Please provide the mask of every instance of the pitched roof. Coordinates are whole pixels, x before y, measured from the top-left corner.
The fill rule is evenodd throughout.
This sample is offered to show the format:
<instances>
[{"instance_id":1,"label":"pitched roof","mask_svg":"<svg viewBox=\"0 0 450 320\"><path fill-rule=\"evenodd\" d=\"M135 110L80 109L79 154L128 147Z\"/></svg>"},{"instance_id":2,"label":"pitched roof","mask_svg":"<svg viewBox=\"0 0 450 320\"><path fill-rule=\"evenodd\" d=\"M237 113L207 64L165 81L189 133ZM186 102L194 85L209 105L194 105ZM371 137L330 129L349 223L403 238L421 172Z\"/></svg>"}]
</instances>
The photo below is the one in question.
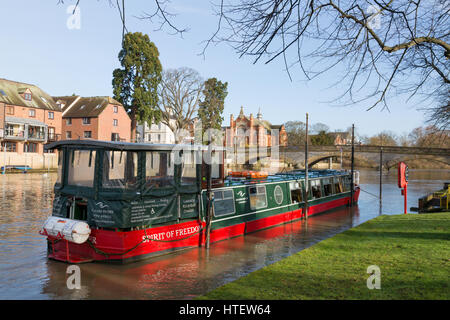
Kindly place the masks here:
<instances>
[{"instance_id":1,"label":"pitched roof","mask_svg":"<svg viewBox=\"0 0 450 320\"><path fill-rule=\"evenodd\" d=\"M0 78L0 102L10 105L29 107L57 111L62 111L59 107L55 102L52 97L35 85L18 82ZM21 96L28 88L32 94L32 100L30 101L26 100Z\"/></svg>"},{"instance_id":2,"label":"pitched roof","mask_svg":"<svg viewBox=\"0 0 450 320\"><path fill-rule=\"evenodd\" d=\"M79 98L79 96L73 95L71 96L53 96L54 101L58 104L59 103L63 105L62 107L62 111L64 112L66 108L72 104L75 100Z\"/></svg>"},{"instance_id":3,"label":"pitched roof","mask_svg":"<svg viewBox=\"0 0 450 320\"><path fill-rule=\"evenodd\" d=\"M59 97L61 101L66 101L67 103L64 109L63 118L70 117L96 117L110 104L121 106L121 103L112 98L107 96L91 97L83 97L75 96L74 100L72 95L71 97ZM66 100L62 99L66 98Z\"/></svg>"}]
</instances>

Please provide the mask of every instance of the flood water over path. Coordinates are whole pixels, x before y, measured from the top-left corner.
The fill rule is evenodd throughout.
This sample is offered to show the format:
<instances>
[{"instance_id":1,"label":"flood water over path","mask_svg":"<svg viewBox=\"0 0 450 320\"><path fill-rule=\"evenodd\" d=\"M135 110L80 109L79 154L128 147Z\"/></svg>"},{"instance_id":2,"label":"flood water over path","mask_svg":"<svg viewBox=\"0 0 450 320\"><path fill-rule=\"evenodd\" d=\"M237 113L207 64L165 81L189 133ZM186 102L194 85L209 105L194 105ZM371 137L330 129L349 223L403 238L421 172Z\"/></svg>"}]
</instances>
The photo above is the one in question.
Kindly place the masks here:
<instances>
[{"instance_id":1,"label":"flood water over path","mask_svg":"<svg viewBox=\"0 0 450 320\"><path fill-rule=\"evenodd\" d=\"M383 175L383 201L381 211L379 203L378 171L361 171L360 181L362 190L358 205L353 208L344 208L310 218L306 221L298 221L212 244L209 250L198 248L126 265L112 265L96 263L81 264L81 289L69 290L66 285L68 264L47 259L45 238L38 233L47 217L51 212L55 174L12 174L0 176L0 299L190 299L293 254L318 242L360 224L381 214L399 214L403 212L403 198L398 187L395 174ZM442 188L444 182L450 181L450 171L434 170L411 170L409 175L408 196L408 208L417 206L417 199L427 193Z\"/></svg>"}]
</instances>

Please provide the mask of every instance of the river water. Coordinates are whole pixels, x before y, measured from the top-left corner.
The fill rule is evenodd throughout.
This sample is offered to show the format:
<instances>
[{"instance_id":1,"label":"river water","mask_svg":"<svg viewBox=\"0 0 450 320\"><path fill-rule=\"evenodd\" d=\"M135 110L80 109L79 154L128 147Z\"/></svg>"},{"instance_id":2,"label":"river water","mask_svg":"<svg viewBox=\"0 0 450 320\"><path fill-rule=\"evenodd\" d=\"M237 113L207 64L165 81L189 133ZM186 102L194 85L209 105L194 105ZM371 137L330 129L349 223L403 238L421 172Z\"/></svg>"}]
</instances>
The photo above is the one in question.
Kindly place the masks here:
<instances>
[{"instance_id":1,"label":"river water","mask_svg":"<svg viewBox=\"0 0 450 320\"><path fill-rule=\"evenodd\" d=\"M51 213L53 186L56 178L56 174L9 174L0 176L0 299L190 299L295 253L322 240L360 224L381 214L399 214L403 212L403 198L397 184L396 175L392 172L383 176L383 199L381 211L378 198L379 190L379 176L377 171L361 171L360 181L362 190L358 205L352 208L344 208L310 218L306 221L298 221L212 244L209 250L198 248L126 265L112 265L97 263L81 264L81 289L68 289L66 284L68 276L67 272L68 264L47 259L45 238L38 234L43 222ZM438 170L410 170L408 190L408 208L418 206L417 199L427 193L443 188L444 182L450 181L450 171Z\"/></svg>"}]
</instances>

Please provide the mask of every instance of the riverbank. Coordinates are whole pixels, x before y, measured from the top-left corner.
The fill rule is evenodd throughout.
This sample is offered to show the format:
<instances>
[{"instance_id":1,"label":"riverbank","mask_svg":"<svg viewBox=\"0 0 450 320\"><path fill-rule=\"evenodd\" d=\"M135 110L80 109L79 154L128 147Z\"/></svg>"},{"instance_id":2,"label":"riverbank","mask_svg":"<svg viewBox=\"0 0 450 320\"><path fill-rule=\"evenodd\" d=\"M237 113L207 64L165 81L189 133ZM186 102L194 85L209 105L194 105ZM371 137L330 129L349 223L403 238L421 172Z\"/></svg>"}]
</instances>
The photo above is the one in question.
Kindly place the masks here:
<instances>
[{"instance_id":1,"label":"riverbank","mask_svg":"<svg viewBox=\"0 0 450 320\"><path fill-rule=\"evenodd\" d=\"M434 213L432 214L415 214L388 216L383 215L321 242L309 248L216 289L196 299L248 299L252 300L263 299L273 300L310 299L450 299L450 281L448 275L450 264L450 257L448 249L450 244L450 213ZM368 289L367 284L369 276L367 268L373 265L379 266L381 272L380 279L381 289Z\"/></svg>"}]
</instances>

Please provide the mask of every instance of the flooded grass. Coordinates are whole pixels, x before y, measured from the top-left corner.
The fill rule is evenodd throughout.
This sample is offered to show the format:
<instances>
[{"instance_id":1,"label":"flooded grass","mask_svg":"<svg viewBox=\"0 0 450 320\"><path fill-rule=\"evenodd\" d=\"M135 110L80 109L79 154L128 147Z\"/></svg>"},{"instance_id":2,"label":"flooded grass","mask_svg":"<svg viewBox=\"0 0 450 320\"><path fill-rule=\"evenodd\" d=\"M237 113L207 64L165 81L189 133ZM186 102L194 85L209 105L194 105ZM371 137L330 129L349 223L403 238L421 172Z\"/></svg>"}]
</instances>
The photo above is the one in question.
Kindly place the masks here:
<instances>
[{"instance_id":1,"label":"flooded grass","mask_svg":"<svg viewBox=\"0 0 450 320\"><path fill-rule=\"evenodd\" d=\"M450 265L450 212L418 215L399 215L391 216L383 215L321 242L309 248L216 289L198 299L364 299L450 299L450 281L449 277ZM376 283L366 269L374 265L380 268L380 289L368 289L368 285Z\"/></svg>"}]
</instances>

